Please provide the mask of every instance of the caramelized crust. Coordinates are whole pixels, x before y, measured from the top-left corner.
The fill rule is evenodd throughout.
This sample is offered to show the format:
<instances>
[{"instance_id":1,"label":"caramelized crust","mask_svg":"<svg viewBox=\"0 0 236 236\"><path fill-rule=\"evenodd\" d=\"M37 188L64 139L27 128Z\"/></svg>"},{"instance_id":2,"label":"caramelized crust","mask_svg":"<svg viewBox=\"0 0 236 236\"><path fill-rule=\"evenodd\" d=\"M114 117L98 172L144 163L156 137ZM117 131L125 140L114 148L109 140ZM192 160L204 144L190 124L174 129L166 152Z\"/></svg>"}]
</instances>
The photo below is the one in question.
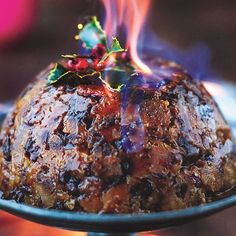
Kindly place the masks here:
<instances>
[{"instance_id":1,"label":"caramelized crust","mask_svg":"<svg viewBox=\"0 0 236 236\"><path fill-rule=\"evenodd\" d=\"M164 211L188 207L206 202L212 195L232 188L236 182L236 165L232 138L230 130L214 102L201 83L194 81L179 67L172 63L160 61L158 66L163 70L171 71L169 78L159 83L159 87L134 85L120 93L107 87L96 75L92 77L81 80L70 78L65 82L48 86L46 80L48 69L39 75L35 82L29 86L16 103L12 112L8 116L2 128L0 139L0 188L5 199L13 199L18 202L46 208L52 208L75 211L102 213L128 213Z\"/></svg>"}]
</instances>

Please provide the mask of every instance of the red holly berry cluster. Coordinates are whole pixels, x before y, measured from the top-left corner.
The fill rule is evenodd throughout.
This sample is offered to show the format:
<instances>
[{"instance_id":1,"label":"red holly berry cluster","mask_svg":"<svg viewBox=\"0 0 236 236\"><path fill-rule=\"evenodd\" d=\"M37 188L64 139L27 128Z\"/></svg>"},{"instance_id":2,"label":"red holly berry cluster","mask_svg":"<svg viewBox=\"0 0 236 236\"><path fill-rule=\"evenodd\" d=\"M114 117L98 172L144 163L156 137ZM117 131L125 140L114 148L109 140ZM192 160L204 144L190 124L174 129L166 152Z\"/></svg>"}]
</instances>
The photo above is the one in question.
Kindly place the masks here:
<instances>
[{"instance_id":1,"label":"red holly berry cluster","mask_svg":"<svg viewBox=\"0 0 236 236\"><path fill-rule=\"evenodd\" d=\"M97 44L92 50L92 56L95 58L101 59L103 57L107 50L106 51L106 47L102 44Z\"/></svg>"},{"instance_id":2,"label":"red holly berry cluster","mask_svg":"<svg viewBox=\"0 0 236 236\"><path fill-rule=\"evenodd\" d=\"M101 58L103 57L106 52L106 47L102 44L97 44L92 50L92 52L91 57L87 58L80 58L79 56L76 58L70 59L67 64L68 68L73 71L84 72L86 72L89 68L90 67L95 70L98 71L100 71L105 68L106 65L105 62L101 62ZM91 60L92 58L92 63L90 62Z\"/></svg>"}]
</instances>

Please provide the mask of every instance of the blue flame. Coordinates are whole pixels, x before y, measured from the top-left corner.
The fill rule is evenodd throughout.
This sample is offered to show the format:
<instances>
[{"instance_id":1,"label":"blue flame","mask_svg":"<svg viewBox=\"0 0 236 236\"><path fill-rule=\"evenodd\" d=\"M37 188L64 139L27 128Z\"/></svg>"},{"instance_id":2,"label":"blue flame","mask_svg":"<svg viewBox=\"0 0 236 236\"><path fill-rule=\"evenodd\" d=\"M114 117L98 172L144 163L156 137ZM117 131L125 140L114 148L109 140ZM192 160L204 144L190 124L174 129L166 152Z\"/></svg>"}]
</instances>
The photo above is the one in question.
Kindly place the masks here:
<instances>
[{"instance_id":1,"label":"blue flame","mask_svg":"<svg viewBox=\"0 0 236 236\"><path fill-rule=\"evenodd\" d=\"M166 84L169 79L162 79L158 80L154 77L146 77L140 73L133 73L130 77L126 82L124 87L121 92L122 99L121 110L121 127L122 147L127 153L131 153L138 152L143 149L145 141L145 130L144 126L140 112L141 103L143 102L144 92L143 88L147 88L158 89Z\"/></svg>"},{"instance_id":2,"label":"blue flame","mask_svg":"<svg viewBox=\"0 0 236 236\"><path fill-rule=\"evenodd\" d=\"M145 132L144 127L140 113L140 104L142 101L142 95L143 91L140 90L139 94L134 94L138 91L133 89L135 85L139 85L143 86L144 82L142 74L132 74L127 81L123 90L122 89L122 94L121 117L121 127L122 145L123 149L128 153L137 152L141 150L144 144ZM132 111L128 110L132 108Z\"/></svg>"},{"instance_id":3,"label":"blue flame","mask_svg":"<svg viewBox=\"0 0 236 236\"><path fill-rule=\"evenodd\" d=\"M154 57L160 57L167 60L173 61L183 66L194 79L199 80L218 80L219 77L214 71L211 67L211 52L209 48L206 44L201 42L197 43L186 50L180 49L168 42L161 39L153 32L146 26L145 29L141 34L139 45L139 50L140 54L144 56L146 54L150 55Z\"/></svg>"}]
</instances>

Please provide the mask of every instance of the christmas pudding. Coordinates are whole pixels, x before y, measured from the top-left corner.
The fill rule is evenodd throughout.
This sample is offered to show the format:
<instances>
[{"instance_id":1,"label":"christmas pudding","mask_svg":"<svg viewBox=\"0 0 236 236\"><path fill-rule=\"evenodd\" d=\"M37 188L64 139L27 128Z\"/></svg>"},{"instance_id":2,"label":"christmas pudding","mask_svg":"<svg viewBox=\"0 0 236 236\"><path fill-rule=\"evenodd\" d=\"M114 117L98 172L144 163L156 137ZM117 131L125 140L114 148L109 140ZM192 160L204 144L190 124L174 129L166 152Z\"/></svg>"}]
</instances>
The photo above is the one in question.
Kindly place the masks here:
<instances>
[{"instance_id":1,"label":"christmas pudding","mask_svg":"<svg viewBox=\"0 0 236 236\"><path fill-rule=\"evenodd\" d=\"M107 46L106 37L95 17L92 22L88 23L80 32L80 38L92 53L85 55L65 55L57 63L53 63L39 75L27 88L17 100L12 111L7 117L2 127L0 138L0 188L2 198L43 208L51 208L63 210L99 213L147 213L185 208L211 201L219 195L233 188L236 183L236 167L234 145L230 129L213 99L200 82L195 80L180 65L158 58L146 58L153 71L153 75L147 75L136 68L126 51L121 48L117 39L113 38L111 46ZM87 32L96 34L97 39L92 42L86 38Z\"/></svg>"}]
</instances>

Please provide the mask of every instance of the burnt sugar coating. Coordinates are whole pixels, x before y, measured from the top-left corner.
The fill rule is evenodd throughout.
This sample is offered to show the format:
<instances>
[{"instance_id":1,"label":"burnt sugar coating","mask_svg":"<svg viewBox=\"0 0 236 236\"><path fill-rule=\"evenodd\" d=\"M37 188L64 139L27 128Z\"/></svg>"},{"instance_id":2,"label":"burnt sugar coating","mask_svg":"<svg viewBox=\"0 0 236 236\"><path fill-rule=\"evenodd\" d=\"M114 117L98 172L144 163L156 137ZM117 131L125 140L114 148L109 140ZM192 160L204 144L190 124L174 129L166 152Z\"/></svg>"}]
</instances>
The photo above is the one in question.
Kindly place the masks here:
<instances>
[{"instance_id":1,"label":"burnt sugar coating","mask_svg":"<svg viewBox=\"0 0 236 236\"><path fill-rule=\"evenodd\" d=\"M48 69L39 75L35 82L31 84L17 101L13 110L8 116L2 128L1 134L0 165L0 189L5 199L13 199L18 202L45 208L53 208L67 210L100 213L146 213L184 208L207 202L208 197L231 188L236 184L236 166L232 136L229 128L216 105L201 83L195 81L180 67L173 63L156 59L156 77L148 80L137 74L132 76L124 89L119 93L100 81L98 75L89 76L80 80L69 77L62 83L48 86L47 81Z\"/></svg>"}]
</instances>

